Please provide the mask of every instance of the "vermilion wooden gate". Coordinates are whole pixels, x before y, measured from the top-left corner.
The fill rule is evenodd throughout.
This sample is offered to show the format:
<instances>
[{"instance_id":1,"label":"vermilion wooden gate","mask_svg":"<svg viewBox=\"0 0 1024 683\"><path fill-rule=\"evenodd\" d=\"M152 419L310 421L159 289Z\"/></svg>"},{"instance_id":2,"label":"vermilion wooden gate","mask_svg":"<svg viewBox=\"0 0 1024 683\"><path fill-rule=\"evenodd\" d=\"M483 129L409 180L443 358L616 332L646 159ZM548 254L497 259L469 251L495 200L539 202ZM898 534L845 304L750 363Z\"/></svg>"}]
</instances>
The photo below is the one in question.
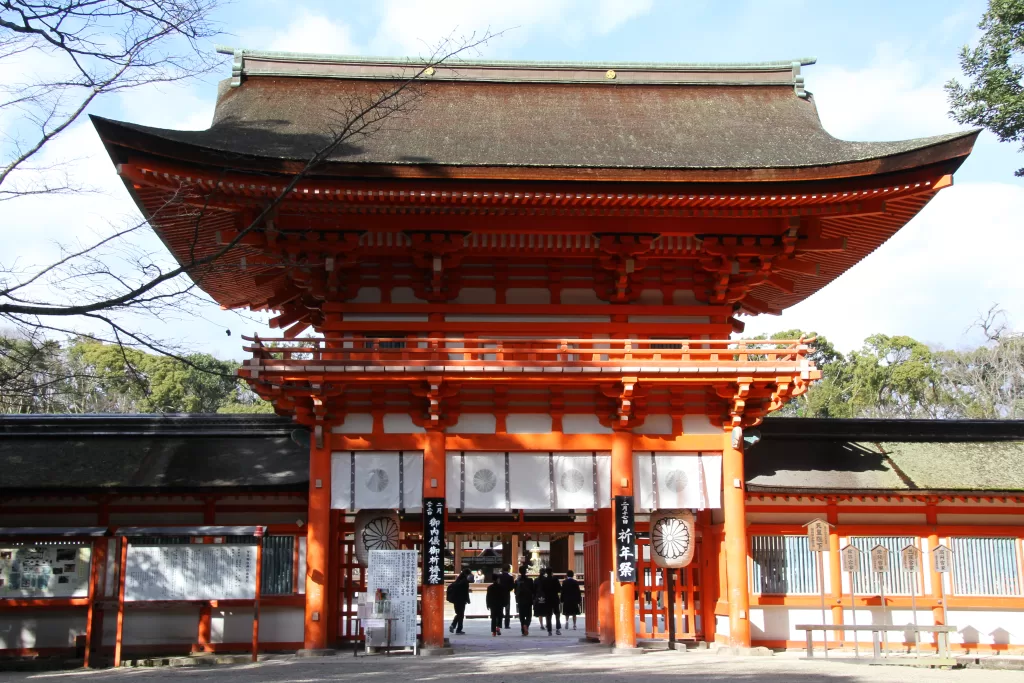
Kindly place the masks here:
<instances>
[{"instance_id":1,"label":"vermilion wooden gate","mask_svg":"<svg viewBox=\"0 0 1024 683\"><path fill-rule=\"evenodd\" d=\"M649 538L638 538L638 548L640 559L638 563L638 582L636 588L638 594L639 618L637 637L644 639L669 639L669 583L671 583L674 600L675 640L697 640L703 638L703 627L701 614L699 573L701 548L698 542L693 561L687 568L670 570L657 567L651 560Z\"/></svg>"},{"instance_id":2,"label":"vermilion wooden gate","mask_svg":"<svg viewBox=\"0 0 1024 683\"><path fill-rule=\"evenodd\" d=\"M598 539L584 542L584 610L586 635L588 639L599 639L599 586L600 580L599 561L600 543Z\"/></svg>"}]
</instances>

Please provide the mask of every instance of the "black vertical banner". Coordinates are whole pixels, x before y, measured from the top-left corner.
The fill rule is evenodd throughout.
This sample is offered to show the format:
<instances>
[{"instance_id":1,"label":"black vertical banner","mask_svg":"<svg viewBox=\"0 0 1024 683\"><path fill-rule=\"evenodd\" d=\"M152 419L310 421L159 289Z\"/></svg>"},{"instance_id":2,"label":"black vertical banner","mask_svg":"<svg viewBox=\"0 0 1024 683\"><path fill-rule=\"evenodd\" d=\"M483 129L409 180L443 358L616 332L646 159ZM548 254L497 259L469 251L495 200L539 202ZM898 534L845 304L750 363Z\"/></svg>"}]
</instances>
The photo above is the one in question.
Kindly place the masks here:
<instances>
[{"instance_id":1,"label":"black vertical banner","mask_svg":"<svg viewBox=\"0 0 1024 683\"><path fill-rule=\"evenodd\" d=\"M634 513L634 496L614 496L615 529L616 537L615 543L616 555L616 578L619 583L636 583L637 564Z\"/></svg>"},{"instance_id":2,"label":"black vertical banner","mask_svg":"<svg viewBox=\"0 0 1024 683\"><path fill-rule=\"evenodd\" d=\"M444 569L445 535L444 524L445 498L423 498L423 526L424 538L422 546L423 557L422 559L423 585L444 585Z\"/></svg>"}]
</instances>

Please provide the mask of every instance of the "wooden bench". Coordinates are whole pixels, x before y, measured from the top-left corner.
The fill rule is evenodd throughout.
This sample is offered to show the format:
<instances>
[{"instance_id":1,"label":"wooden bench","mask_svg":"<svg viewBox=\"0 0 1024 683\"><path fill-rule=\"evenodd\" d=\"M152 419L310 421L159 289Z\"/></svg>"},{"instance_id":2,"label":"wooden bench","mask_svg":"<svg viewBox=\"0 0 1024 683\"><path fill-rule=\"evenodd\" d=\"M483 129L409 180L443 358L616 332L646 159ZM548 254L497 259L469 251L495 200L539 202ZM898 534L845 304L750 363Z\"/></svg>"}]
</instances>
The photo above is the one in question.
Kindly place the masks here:
<instances>
[{"instance_id":1,"label":"wooden bench","mask_svg":"<svg viewBox=\"0 0 1024 683\"><path fill-rule=\"evenodd\" d=\"M813 657L813 644L812 635L814 631L822 631L865 632L871 631L873 642L873 656L876 660L881 659L881 633L886 632L910 631L915 633L915 642L921 633L932 633L936 634L939 658L944 660L949 658L949 634L959 630L954 626L915 626L911 624L903 625L854 625L830 624L818 625L798 625L795 629L805 631L806 637L806 647L808 659Z\"/></svg>"}]
</instances>

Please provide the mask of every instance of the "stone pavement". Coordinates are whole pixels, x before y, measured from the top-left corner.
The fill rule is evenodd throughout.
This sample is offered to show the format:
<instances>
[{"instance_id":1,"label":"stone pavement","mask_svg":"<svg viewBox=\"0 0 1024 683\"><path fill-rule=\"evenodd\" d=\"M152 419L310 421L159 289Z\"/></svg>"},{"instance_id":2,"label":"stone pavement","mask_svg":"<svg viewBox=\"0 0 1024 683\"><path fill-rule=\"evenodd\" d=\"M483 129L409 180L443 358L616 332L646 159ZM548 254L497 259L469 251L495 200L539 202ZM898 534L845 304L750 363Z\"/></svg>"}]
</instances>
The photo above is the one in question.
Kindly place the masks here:
<instances>
[{"instance_id":1,"label":"stone pavement","mask_svg":"<svg viewBox=\"0 0 1024 683\"><path fill-rule=\"evenodd\" d=\"M465 681L476 683L602 683L704 681L715 683L808 683L815 681L854 683L871 681L928 683L948 681L960 683L999 683L1024 680L1020 671L942 670L873 666L845 661L804 660L799 652L778 654L771 657L728 657L708 651L650 652L643 654L616 654L602 646L578 642L584 630L563 630L562 637L542 635L535 627L529 637L522 637L514 623L512 632L493 639L486 620L469 620L466 635L451 637L457 654L446 657L414 657L407 655L353 657L349 651L330 657L301 659L285 658L244 665L195 668L169 668L27 673L0 673L0 683L412 683L427 682L455 683Z\"/></svg>"}]
</instances>

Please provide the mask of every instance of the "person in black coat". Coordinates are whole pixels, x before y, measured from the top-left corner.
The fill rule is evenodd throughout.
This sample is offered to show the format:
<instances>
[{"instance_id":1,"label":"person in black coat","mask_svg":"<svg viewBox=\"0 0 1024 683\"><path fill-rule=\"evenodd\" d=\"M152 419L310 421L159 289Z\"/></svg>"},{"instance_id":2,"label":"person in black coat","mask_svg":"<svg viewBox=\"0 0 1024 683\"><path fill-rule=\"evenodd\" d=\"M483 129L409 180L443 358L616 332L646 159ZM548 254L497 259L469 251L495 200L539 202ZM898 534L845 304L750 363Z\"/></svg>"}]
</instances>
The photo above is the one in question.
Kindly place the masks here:
<instances>
[{"instance_id":1,"label":"person in black coat","mask_svg":"<svg viewBox=\"0 0 1024 683\"><path fill-rule=\"evenodd\" d=\"M566 625L568 629L569 617L572 616L573 630L577 629L577 616L580 612L582 600L582 594L579 583L574 577L574 572L570 569L566 574L566 579L562 582L561 589L561 596L562 612L566 618Z\"/></svg>"},{"instance_id":2,"label":"person in black coat","mask_svg":"<svg viewBox=\"0 0 1024 683\"><path fill-rule=\"evenodd\" d=\"M517 606L518 615L521 625L521 632L523 636L527 636L529 632L529 628L532 622L533 606L535 591L535 585L533 579L527 576L527 565L520 568L520 573L515 583L514 593Z\"/></svg>"},{"instance_id":3,"label":"person in black coat","mask_svg":"<svg viewBox=\"0 0 1024 683\"><path fill-rule=\"evenodd\" d=\"M501 572L495 572L492 579L492 583L488 586L486 596L486 605L491 617L491 626L492 636L497 636L501 634L502 617L509 595L503 586Z\"/></svg>"},{"instance_id":4,"label":"person in black coat","mask_svg":"<svg viewBox=\"0 0 1024 683\"><path fill-rule=\"evenodd\" d=\"M454 606L455 615L449 629L449 633L464 634L464 621L466 606L470 601L470 569L462 569L461 573L449 587L447 593L447 598Z\"/></svg>"},{"instance_id":5,"label":"person in black coat","mask_svg":"<svg viewBox=\"0 0 1024 683\"><path fill-rule=\"evenodd\" d=\"M542 575L539 581L538 591L543 595L545 604L547 605L547 630L550 636L552 632L552 617L554 617L556 624L555 634L561 635L560 627L561 629L560 608L559 604L561 587L559 580L554 575L551 569L542 570Z\"/></svg>"},{"instance_id":6,"label":"person in black coat","mask_svg":"<svg viewBox=\"0 0 1024 683\"><path fill-rule=\"evenodd\" d=\"M511 595L514 590L516 579L510 573L511 565L504 565L501 574L501 585L506 590L505 599L504 615L505 629L510 628L511 610Z\"/></svg>"}]
</instances>

